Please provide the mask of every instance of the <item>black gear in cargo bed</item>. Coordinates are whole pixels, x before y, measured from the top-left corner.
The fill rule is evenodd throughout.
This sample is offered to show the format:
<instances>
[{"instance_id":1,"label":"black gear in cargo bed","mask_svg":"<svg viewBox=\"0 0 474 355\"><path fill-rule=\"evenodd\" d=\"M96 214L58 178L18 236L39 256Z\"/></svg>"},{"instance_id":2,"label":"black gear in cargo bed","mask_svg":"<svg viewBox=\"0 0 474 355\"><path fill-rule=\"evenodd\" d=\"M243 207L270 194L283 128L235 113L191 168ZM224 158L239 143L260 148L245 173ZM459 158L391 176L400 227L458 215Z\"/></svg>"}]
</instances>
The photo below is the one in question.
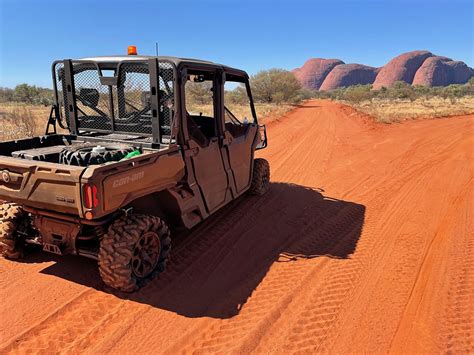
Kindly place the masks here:
<instances>
[{"instance_id":1,"label":"black gear in cargo bed","mask_svg":"<svg viewBox=\"0 0 474 355\"><path fill-rule=\"evenodd\" d=\"M60 152L64 149L65 145L59 145L57 146L53 146L40 148L15 151L11 153L12 157L24 159L29 160L42 161L55 163L59 162L59 158Z\"/></svg>"}]
</instances>

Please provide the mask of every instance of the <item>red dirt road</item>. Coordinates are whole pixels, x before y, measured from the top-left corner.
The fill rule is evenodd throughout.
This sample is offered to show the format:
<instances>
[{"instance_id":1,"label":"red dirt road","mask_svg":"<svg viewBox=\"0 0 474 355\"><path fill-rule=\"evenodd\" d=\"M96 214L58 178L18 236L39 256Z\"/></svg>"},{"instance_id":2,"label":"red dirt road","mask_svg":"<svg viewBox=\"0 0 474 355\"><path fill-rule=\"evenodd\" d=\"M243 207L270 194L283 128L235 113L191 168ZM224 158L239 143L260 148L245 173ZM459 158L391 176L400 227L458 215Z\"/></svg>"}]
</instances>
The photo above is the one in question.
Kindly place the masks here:
<instances>
[{"instance_id":1,"label":"red dirt road","mask_svg":"<svg viewBox=\"0 0 474 355\"><path fill-rule=\"evenodd\" d=\"M149 353L186 351L223 352L405 352L474 351L474 245L473 184L474 116L410 122L392 125L375 125L346 107L324 101L312 101L269 126L270 147L259 154L271 162L273 183L268 194L261 198L245 197L227 207L187 236L179 237L175 244L174 258L167 272L136 294L129 295L111 292L101 285L94 261L72 257L58 258L45 254L32 255L21 264L0 259L0 352L81 351L118 353L123 352Z\"/></svg>"}]
</instances>

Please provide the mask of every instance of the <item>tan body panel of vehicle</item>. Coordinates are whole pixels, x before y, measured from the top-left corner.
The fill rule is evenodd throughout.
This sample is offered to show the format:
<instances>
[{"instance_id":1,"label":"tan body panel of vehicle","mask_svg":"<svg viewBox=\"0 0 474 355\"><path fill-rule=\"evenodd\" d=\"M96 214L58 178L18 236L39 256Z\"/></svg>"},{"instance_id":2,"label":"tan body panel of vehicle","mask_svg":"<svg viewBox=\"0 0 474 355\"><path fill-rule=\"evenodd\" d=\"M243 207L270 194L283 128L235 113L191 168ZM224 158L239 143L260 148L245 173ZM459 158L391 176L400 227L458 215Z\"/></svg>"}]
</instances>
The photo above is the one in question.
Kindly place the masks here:
<instances>
[{"instance_id":1,"label":"tan body panel of vehicle","mask_svg":"<svg viewBox=\"0 0 474 355\"><path fill-rule=\"evenodd\" d=\"M144 154L138 157L123 162L90 168L84 173L82 183L92 183L98 188L99 206L92 210L95 219L114 212L141 197L175 186L185 176L185 165L181 153L177 149L173 151L167 150ZM88 210L84 209L84 213Z\"/></svg>"},{"instance_id":2,"label":"tan body panel of vehicle","mask_svg":"<svg viewBox=\"0 0 474 355\"><path fill-rule=\"evenodd\" d=\"M235 138L228 132L224 133L228 142L227 146L229 151L229 156L230 162L234 175L237 192L239 195L246 190L250 186L251 174L253 163L253 155L255 148L256 135L258 128L256 125L248 126L247 132L243 135Z\"/></svg>"},{"instance_id":3,"label":"tan body panel of vehicle","mask_svg":"<svg viewBox=\"0 0 474 355\"><path fill-rule=\"evenodd\" d=\"M210 213L214 211L231 200L233 196L229 193L229 178L225 169L218 140L211 141L207 147L202 147L200 146L192 140L189 143L191 147L191 155L194 167L194 171L196 179L203 193L207 207Z\"/></svg>"},{"instance_id":4,"label":"tan body panel of vehicle","mask_svg":"<svg viewBox=\"0 0 474 355\"><path fill-rule=\"evenodd\" d=\"M82 214L82 208L80 178L85 168L83 167L68 166L45 162L25 160L2 156L0 159L0 199L15 202L40 209L46 209L62 213L80 215Z\"/></svg>"}]
</instances>

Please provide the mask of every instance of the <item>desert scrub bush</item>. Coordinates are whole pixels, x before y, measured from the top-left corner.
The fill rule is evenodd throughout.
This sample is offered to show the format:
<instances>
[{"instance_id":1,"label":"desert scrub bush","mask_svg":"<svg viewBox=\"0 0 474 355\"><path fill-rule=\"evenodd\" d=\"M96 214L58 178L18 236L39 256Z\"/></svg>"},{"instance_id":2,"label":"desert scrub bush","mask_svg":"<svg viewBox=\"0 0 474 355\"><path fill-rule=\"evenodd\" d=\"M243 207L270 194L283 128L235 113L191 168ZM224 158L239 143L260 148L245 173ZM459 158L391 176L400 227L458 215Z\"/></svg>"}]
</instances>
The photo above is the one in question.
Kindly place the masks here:
<instances>
[{"instance_id":1,"label":"desert scrub bush","mask_svg":"<svg viewBox=\"0 0 474 355\"><path fill-rule=\"evenodd\" d=\"M441 87L412 86L404 82L397 82L391 87L383 87L378 90L373 90L371 85L357 85L344 88L340 88L327 92L320 92L316 93L315 97L339 101L352 106L358 110L374 117L379 121L388 123L413 118L423 118L440 117L464 114L474 113L474 80L464 84L458 84Z\"/></svg>"},{"instance_id":2,"label":"desert scrub bush","mask_svg":"<svg viewBox=\"0 0 474 355\"><path fill-rule=\"evenodd\" d=\"M33 105L51 105L53 102L54 93L51 89L28 85L29 84L19 84L14 89L8 88L0 88L0 103L15 102L28 104Z\"/></svg>"},{"instance_id":3,"label":"desert scrub bush","mask_svg":"<svg viewBox=\"0 0 474 355\"><path fill-rule=\"evenodd\" d=\"M272 69L261 71L250 77L250 83L252 90L253 97L256 102L281 104L284 103L297 103L301 100L305 93L293 73L282 69Z\"/></svg>"},{"instance_id":4,"label":"desert scrub bush","mask_svg":"<svg viewBox=\"0 0 474 355\"><path fill-rule=\"evenodd\" d=\"M366 101L359 104L350 103L350 105L359 111L368 114L373 117L378 121L386 123L390 123L410 119L420 119L427 118L446 117L456 115L470 114L474 113L474 96L467 96L456 99L455 104L449 99L445 99L439 96L433 97L421 97L411 101L407 99L374 99L371 101Z\"/></svg>"},{"instance_id":5,"label":"desert scrub bush","mask_svg":"<svg viewBox=\"0 0 474 355\"><path fill-rule=\"evenodd\" d=\"M470 96L474 96L474 84L471 80L468 84L454 84L444 87L435 87L413 86L401 81L388 88L384 87L378 90L373 90L371 85L358 85L341 88L325 92L318 92L314 93L314 97L319 98L337 100L355 104L376 99L383 100L405 100L414 101L419 99L440 98L448 100L454 103L461 98Z\"/></svg>"},{"instance_id":6,"label":"desert scrub bush","mask_svg":"<svg viewBox=\"0 0 474 355\"><path fill-rule=\"evenodd\" d=\"M351 86L344 90L343 89L342 95L342 99L345 100L357 103L367 100L370 100L374 97L371 85L357 85L355 86Z\"/></svg>"}]
</instances>

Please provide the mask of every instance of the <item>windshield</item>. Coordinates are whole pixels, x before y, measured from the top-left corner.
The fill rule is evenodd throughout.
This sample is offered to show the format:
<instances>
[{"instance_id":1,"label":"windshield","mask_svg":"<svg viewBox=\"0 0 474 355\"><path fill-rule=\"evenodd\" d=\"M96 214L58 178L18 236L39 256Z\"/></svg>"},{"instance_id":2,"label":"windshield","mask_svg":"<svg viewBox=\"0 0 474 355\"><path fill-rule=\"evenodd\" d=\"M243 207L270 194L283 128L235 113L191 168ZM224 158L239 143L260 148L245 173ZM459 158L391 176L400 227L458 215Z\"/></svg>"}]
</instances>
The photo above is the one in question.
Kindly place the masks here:
<instances>
[{"instance_id":1,"label":"windshield","mask_svg":"<svg viewBox=\"0 0 474 355\"><path fill-rule=\"evenodd\" d=\"M96 62L81 62L73 64L73 80L75 91L75 103L78 133L91 131L128 133L146 136L151 136L153 132L153 117L151 97L151 89L148 62L135 62L124 62L114 66L109 64L106 68L99 68ZM158 97L158 119L161 136L170 134L170 127L174 112L174 74L172 65L166 62L160 63L158 77L159 84ZM69 107L68 98L63 89L67 83L63 62L56 64L56 78L59 104L64 107ZM71 115L68 110L61 110L65 120L70 124Z\"/></svg>"}]
</instances>

